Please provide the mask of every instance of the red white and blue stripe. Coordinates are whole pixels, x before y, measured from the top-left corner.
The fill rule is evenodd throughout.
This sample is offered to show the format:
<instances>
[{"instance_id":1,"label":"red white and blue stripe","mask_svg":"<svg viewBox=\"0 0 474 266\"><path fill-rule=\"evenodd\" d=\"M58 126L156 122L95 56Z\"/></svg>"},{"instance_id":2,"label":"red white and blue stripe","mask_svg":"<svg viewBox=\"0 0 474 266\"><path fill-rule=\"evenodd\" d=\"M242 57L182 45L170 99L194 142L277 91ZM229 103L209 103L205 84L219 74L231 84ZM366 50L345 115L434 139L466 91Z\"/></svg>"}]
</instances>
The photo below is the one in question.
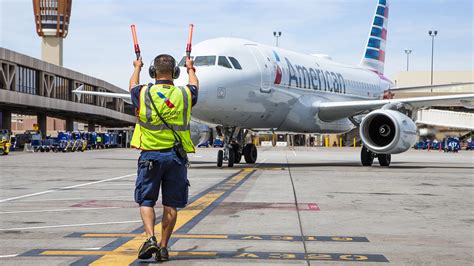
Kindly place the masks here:
<instances>
[{"instance_id":1,"label":"red white and blue stripe","mask_svg":"<svg viewBox=\"0 0 474 266\"><path fill-rule=\"evenodd\" d=\"M164 100L165 104L170 108L174 108L175 107L173 103L164 95L160 92L157 92L157 94L160 98Z\"/></svg>"},{"instance_id":2,"label":"red white and blue stripe","mask_svg":"<svg viewBox=\"0 0 474 266\"><path fill-rule=\"evenodd\" d=\"M380 74L383 74L384 70L385 54L386 43L387 37L387 25L389 10L388 0L378 0L378 4L375 13L373 22L368 41L366 48L365 54L361 64L375 71Z\"/></svg>"}]
</instances>

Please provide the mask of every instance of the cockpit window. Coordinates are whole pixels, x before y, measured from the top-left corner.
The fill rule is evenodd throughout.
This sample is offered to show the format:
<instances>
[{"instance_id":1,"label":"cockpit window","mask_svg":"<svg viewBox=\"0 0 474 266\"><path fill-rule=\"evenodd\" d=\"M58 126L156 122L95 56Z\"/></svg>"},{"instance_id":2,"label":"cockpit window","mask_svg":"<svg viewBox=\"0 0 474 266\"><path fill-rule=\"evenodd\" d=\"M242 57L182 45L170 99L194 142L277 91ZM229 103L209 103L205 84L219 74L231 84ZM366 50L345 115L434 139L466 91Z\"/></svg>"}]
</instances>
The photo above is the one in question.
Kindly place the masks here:
<instances>
[{"instance_id":1,"label":"cockpit window","mask_svg":"<svg viewBox=\"0 0 474 266\"><path fill-rule=\"evenodd\" d=\"M196 58L194 60L194 65L197 66L211 66L215 65L216 60L216 56L196 56Z\"/></svg>"},{"instance_id":2,"label":"cockpit window","mask_svg":"<svg viewBox=\"0 0 474 266\"><path fill-rule=\"evenodd\" d=\"M229 62L226 57L222 56L219 56L218 59L218 65L221 66L225 67L226 68L232 68L231 64Z\"/></svg>"},{"instance_id":3,"label":"cockpit window","mask_svg":"<svg viewBox=\"0 0 474 266\"><path fill-rule=\"evenodd\" d=\"M233 57L229 57L229 59L234 67L236 69L237 69L241 70L242 68L240 64L237 59L236 59Z\"/></svg>"},{"instance_id":4,"label":"cockpit window","mask_svg":"<svg viewBox=\"0 0 474 266\"><path fill-rule=\"evenodd\" d=\"M184 67L185 65L186 60L186 56L183 56L179 63L178 64L179 67ZM191 56L191 59L195 58L193 57L195 56Z\"/></svg>"}]
</instances>

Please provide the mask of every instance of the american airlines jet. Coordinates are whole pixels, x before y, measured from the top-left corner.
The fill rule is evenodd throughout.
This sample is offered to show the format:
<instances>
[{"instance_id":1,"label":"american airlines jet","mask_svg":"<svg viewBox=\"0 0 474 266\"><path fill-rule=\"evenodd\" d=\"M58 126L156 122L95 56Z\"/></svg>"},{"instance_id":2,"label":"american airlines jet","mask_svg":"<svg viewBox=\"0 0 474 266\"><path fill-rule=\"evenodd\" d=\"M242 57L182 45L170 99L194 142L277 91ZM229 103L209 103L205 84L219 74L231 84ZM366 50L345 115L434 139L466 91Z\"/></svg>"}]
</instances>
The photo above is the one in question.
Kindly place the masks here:
<instances>
[{"instance_id":1,"label":"american airlines jet","mask_svg":"<svg viewBox=\"0 0 474 266\"><path fill-rule=\"evenodd\" d=\"M372 166L375 157L381 166L390 166L391 155L405 152L413 146L416 140L416 126L412 118L414 110L442 103L460 102L465 103L474 100L474 94L393 99L390 90L395 89L392 82L384 76L385 48L387 37L387 22L389 10L388 0L378 0L364 55L359 65L353 66L334 62L328 55L307 55L242 39L232 38L220 38L204 41L196 45L193 50L193 57L200 81L199 101L192 111L193 120L207 124L219 125L224 136L224 149L218 151L217 164L220 168L225 160L230 168L244 157L246 163L255 163L257 159L257 147L253 144L245 143L245 137L249 130L257 131L262 130L302 133L331 133L342 134L358 127L363 145L361 152L361 161L363 166ZM130 102L130 94L117 95L83 91L79 89L74 92L121 98ZM184 74L175 84L186 84L187 78ZM457 84L444 84L435 87L451 87ZM184 56L179 65L184 67ZM194 135L200 132L192 129Z\"/></svg>"}]
</instances>

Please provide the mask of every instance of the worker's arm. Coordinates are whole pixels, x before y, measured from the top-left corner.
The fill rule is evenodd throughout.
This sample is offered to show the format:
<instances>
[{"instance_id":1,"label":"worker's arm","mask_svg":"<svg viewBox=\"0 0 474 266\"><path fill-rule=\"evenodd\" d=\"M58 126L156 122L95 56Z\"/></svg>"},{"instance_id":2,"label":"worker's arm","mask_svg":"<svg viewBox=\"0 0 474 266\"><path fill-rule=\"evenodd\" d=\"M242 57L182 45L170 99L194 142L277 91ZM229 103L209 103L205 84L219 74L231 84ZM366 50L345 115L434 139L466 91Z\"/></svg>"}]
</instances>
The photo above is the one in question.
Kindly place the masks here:
<instances>
[{"instance_id":1,"label":"worker's arm","mask_svg":"<svg viewBox=\"0 0 474 266\"><path fill-rule=\"evenodd\" d=\"M140 56L140 58L138 59L133 61L134 70L130 79L129 86L129 90L131 91L135 86L139 84L140 74L141 68L143 67L143 63Z\"/></svg>"},{"instance_id":2,"label":"worker's arm","mask_svg":"<svg viewBox=\"0 0 474 266\"><path fill-rule=\"evenodd\" d=\"M189 78L189 83L187 84L196 86L196 89L199 89L199 81L196 75L193 61L191 58L187 58L186 61L186 66Z\"/></svg>"}]
</instances>

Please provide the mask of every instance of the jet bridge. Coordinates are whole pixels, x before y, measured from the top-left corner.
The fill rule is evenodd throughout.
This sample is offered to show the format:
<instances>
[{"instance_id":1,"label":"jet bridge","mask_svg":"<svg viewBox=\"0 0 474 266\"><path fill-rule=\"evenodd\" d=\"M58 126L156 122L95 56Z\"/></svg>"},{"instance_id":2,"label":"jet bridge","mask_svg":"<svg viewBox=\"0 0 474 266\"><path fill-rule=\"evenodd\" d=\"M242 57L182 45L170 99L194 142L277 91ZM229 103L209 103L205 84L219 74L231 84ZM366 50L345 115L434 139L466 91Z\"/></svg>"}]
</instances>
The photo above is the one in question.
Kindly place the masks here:
<instances>
[{"instance_id":1,"label":"jet bridge","mask_svg":"<svg viewBox=\"0 0 474 266\"><path fill-rule=\"evenodd\" d=\"M440 110L436 109L428 109L424 110L418 110L417 115L416 123L420 124L445 127L460 129L465 129L474 130L474 113L461 112L453 111Z\"/></svg>"}]
</instances>

